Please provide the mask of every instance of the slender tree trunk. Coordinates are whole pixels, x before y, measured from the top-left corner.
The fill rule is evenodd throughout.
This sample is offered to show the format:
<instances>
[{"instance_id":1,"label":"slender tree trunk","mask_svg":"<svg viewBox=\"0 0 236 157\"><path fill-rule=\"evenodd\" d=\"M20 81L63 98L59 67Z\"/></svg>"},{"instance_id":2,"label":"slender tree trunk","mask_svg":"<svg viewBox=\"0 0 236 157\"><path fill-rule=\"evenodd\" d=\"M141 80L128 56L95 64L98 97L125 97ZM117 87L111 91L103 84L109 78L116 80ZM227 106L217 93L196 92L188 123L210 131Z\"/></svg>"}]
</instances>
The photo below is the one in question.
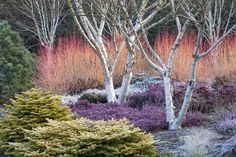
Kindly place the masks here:
<instances>
[{"instance_id":1,"label":"slender tree trunk","mask_svg":"<svg viewBox=\"0 0 236 157\"><path fill-rule=\"evenodd\" d=\"M193 92L194 90L196 79L196 72L198 57L193 57L191 65L189 80L189 83L186 90L183 103L180 111L178 115L178 117L175 121L170 127L171 130L175 130L181 128L181 125L188 109L189 108L192 97Z\"/></svg>"},{"instance_id":2,"label":"slender tree trunk","mask_svg":"<svg viewBox=\"0 0 236 157\"><path fill-rule=\"evenodd\" d=\"M122 83L119 93L118 102L120 103L124 103L126 100L128 93L128 88L129 90L130 83L132 76L133 67L135 60L135 55L133 51L128 51L126 65L125 70L125 74L124 74Z\"/></svg>"},{"instance_id":3,"label":"slender tree trunk","mask_svg":"<svg viewBox=\"0 0 236 157\"><path fill-rule=\"evenodd\" d=\"M174 122L175 121L174 108L173 102L172 87L170 78L166 73L163 78L164 86L165 97L166 109L166 119L168 123L169 126L171 126Z\"/></svg>"},{"instance_id":4,"label":"slender tree trunk","mask_svg":"<svg viewBox=\"0 0 236 157\"><path fill-rule=\"evenodd\" d=\"M114 87L112 76L108 69L107 63L104 57L101 57L100 60L102 68L104 83L106 93L107 97L107 101L110 102L114 102L116 101L116 97Z\"/></svg>"}]
</instances>

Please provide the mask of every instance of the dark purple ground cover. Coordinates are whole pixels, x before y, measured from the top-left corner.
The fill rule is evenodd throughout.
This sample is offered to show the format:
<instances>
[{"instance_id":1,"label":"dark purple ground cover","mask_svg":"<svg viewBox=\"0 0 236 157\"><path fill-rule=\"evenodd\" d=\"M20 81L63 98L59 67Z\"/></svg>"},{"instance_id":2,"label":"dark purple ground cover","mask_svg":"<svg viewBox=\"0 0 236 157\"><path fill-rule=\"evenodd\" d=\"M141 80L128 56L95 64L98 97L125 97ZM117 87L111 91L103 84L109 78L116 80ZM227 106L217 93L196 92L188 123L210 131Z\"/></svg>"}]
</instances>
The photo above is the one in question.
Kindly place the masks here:
<instances>
[{"instance_id":1,"label":"dark purple ground cover","mask_svg":"<svg viewBox=\"0 0 236 157\"><path fill-rule=\"evenodd\" d=\"M133 94L128 97L128 101L126 104L108 103L101 103L95 104L85 100L81 100L76 103L69 105L74 113L80 117L84 117L88 118L92 120L99 120L120 119L126 117L129 121L133 125L140 128L144 131L149 131L167 128L166 118L164 109L165 107L165 103L164 90L162 84L153 84L148 87L145 91ZM232 106L232 103L236 101L236 82L221 82L217 81L210 85L205 83L197 82L195 88L189 110L183 122L183 126L194 126L201 125L205 118L203 114L207 114L215 111L216 107L220 105L220 106L226 108ZM188 83L182 82L174 81L172 82L173 88L173 98L174 104L176 108L176 113L180 109L183 99ZM225 125L230 127L235 124L235 119L227 119L222 121L218 125L221 127Z\"/></svg>"},{"instance_id":2,"label":"dark purple ground cover","mask_svg":"<svg viewBox=\"0 0 236 157\"><path fill-rule=\"evenodd\" d=\"M192 96L192 100L190 106L189 111L196 112L209 113L214 112L216 107L218 106L222 106L222 105L226 108L228 108L233 105L234 102L236 102L236 82L229 82L222 84L215 86L217 85L212 86L208 84L200 82L196 82L196 85ZM135 108L139 108L147 104L160 107L164 107L165 106L165 102L164 89L162 85L163 84L153 84L148 87L145 91L132 94L133 95L129 96L127 104L131 107ZM188 84L184 82L173 81L172 83L173 87L173 101L176 108L177 111L181 108L185 92Z\"/></svg>"},{"instance_id":3,"label":"dark purple ground cover","mask_svg":"<svg viewBox=\"0 0 236 157\"><path fill-rule=\"evenodd\" d=\"M128 119L130 123L144 131L150 131L162 129L166 129L167 125L165 117L165 113L163 109L162 108L150 105L145 105L141 108L133 108L126 105L114 103L96 104L89 103L89 102L85 100L81 100L76 103L68 105L70 106L73 113L77 113L75 114L80 117L85 117L92 120L98 120L121 119L126 118ZM193 126L200 125L202 121L202 116L198 116L201 114L187 113L187 117L184 121L183 126Z\"/></svg>"}]
</instances>

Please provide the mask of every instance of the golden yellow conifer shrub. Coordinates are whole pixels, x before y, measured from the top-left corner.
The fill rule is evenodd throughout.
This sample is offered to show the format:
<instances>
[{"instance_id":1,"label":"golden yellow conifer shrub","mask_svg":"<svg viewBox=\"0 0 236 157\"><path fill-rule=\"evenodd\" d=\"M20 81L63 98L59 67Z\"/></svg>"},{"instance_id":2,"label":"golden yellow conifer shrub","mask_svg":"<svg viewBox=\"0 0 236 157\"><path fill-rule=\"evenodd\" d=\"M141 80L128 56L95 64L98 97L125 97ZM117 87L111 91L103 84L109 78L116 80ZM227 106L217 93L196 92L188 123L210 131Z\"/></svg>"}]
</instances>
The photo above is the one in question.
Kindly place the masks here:
<instances>
[{"instance_id":1,"label":"golden yellow conifer shrub","mask_svg":"<svg viewBox=\"0 0 236 157\"><path fill-rule=\"evenodd\" d=\"M29 141L25 137L23 130L24 129L30 130L34 128L39 126L43 126L47 123L47 119L60 120L71 120L70 112L68 107L62 106L59 97L53 96L48 92L44 92L38 89L32 89L21 94L17 95L12 99L10 104L5 104L4 115L0 120L0 149L5 150L5 154L9 155L14 154L15 149L13 145L10 145L10 143L18 142L22 142Z\"/></svg>"},{"instance_id":2,"label":"golden yellow conifer shrub","mask_svg":"<svg viewBox=\"0 0 236 157\"><path fill-rule=\"evenodd\" d=\"M83 118L70 121L61 121L49 120L47 126L39 127L32 130L25 130L26 134L26 137L30 139L27 143L13 143L12 145L16 147L19 152L15 156L42 157L109 157L156 157L158 156L153 146L154 142L151 135L141 132L140 129L128 124L128 120L124 119L117 121L118 120L102 121L93 121Z\"/></svg>"}]
</instances>

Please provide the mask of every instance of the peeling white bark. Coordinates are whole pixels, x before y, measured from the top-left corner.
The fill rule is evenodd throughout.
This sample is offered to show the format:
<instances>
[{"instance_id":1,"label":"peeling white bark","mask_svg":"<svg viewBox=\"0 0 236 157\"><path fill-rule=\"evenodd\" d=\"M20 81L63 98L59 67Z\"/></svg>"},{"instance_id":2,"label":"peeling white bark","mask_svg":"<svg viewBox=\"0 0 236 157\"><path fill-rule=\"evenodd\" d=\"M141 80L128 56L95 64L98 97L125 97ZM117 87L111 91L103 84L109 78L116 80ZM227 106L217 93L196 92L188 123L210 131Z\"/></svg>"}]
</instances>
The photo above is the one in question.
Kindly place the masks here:
<instances>
[{"instance_id":1,"label":"peeling white bark","mask_svg":"<svg viewBox=\"0 0 236 157\"><path fill-rule=\"evenodd\" d=\"M169 128L172 130L180 129L181 127L181 125L186 114L190 104L192 97L193 92L194 90L196 79L196 71L198 58L196 57L195 56L192 60L190 74L189 79L190 77L189 81L185 94L182 106L177 118L176 119L174 122L174 123L171 124Z\"/></svg>"},{"instance_id":2,"label":"peeling white bark","mask_svg":"<svg viewBox=\"0 0 236 157\"><path fill-rule=\"evenodd\" d=\"M73 0L73 2L71 0L67 0L69 5L75 21L80 31L85 38L93 49L97 55L100 59L100 62L102 69L104 84L108 102L115 102L116 100L115 92L114 87L112 76L112 72L109 69L109 60L106 47L105 48L104 40L102 36L102 33L104 32L105 22L106 24L106 19L105 15L106 15L108 9L106 5L101 5L102 13L98 15L102 16L101 17L101 21L99 23L94 19L96 18L92 17L92 22L89 17L84 10L83 6L83 2L87 3L86 2L82 0ZM73 8L73 3L75 4L75 11Z\"/></svg>"},{"instance_id":3,"label":"peeling white bark","mask_svg":"<svg viewBox=\"0 0 236 157\"><path fill-rule=\"evenodd\" d=\"M171 81L168 75L166 76L165 74L163 77L164 88L165 94L166 113L166 119L170 127L173 124L175 120L174 109L173 101L172 88Z\"/></svg>"},{"instance_id":4,"label":"peeling white bark","mask_svg":"<svg viewBox=\"0 0 236 157\"><path fill-rule=\"evenodd\" d=\"M133 68L135 55L134 52L132 52L128 51L127 59L126 64L125 73L123 79L121 88L119 93L118 102L120 103L124 103L126 100L128 94L128 90L130 85L130 80L131 82Z\"/></svg>"},{"instance_id":5,"label":"peeling white bark","mask_svg":"<svg viewBox=\"0 0 236 157\"><path fill-rule=\"evenodd\" d=\"M108 77L107 75L104 79L104 83L107 96L107 101L110 102L116 102L115 90L114 89L112 77L108 75Z\"/></svg>"},{"instance_id":6,"label":"peeling white bark","mask_svg":"<svg viewBox=\"0 0 236 157\"><path fill-rule=\"evenodd\" d=\"M102 68L104 83L106 93L107 97L107 101L110 102L114 102L116 101L116 97L114 87L112 76L109 71L108 68L108 67L104 58L101 58L100 60Z\"/></svg>"}]
</instances>

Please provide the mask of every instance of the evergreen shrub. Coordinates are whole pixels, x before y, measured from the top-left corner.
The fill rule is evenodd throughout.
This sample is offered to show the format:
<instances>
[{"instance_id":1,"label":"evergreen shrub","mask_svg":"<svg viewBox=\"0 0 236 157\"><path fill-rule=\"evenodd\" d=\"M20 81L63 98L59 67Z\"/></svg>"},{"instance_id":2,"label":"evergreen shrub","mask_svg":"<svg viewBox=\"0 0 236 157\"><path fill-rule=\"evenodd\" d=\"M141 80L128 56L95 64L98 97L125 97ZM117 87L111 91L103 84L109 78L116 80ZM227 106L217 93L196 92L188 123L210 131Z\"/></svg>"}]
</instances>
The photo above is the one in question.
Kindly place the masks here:
<instances>
[{"instance_id":1,"label":"evergreen shrub","mask_svg":"<svg viewBox=\"0 0 236 157\"><path fill-rule=\"evenodd\" d=\"M32 130L25 130L26 134L26 138L31 139L25 143L12 143L12 145L17 147L18 152L15 156L44 157L57 157L61 156L72 157L140 157L157 157L157 153L154 148L153 145L154 142L150 134L141 133L140 129L128 124L128 120L124 119L118 121L114 120L104 121L93 121L83 118L70 121L61 121L49 120L47 126L42 127L38 127Z\"/></svg>"},{"instance_id":2,"label":"evergreen shrub","mask_svg":"<svg viewBox=\"0 0 236 157\"><path fill-rule=\"evenodd\" d=\"M80 98L80 100L87 100L91 103L107 103L107 100L106 95L98 94L93 94L95 93L92 94L87 93L83 94Z\"/></svg>"},{"instance_id":3,"label":"evergreen shrub","mask_svg":"<svg viewBox=\"0 0 236 157\"><path fill-rule=\"evenodd\" d=\"M11 98L16 94L26 90L32 87L31 78L33 74L32 66L32 62L33 60L32 55L24 46L23 41L19 35L19 34L13 31L8 23L4 21L0 21L0 105L7 102Z\"/></svg>"},{"instance_id":4,"label":"evergreen shrub","mask_svg":"<svg viewBox=\"0 0 236 157\"><path fill-rule=\"evenodd\" d=\"M60 120L70 120L71 118L68 107L61 106L61 103L59 98L51 95L47 92L43 92L38 89L32 89L21 94L17 95L12 99L10 105L5 105L4 116L0 120L0 149L4 149L6 152L6 154L10 154L14 153L14 147L9 143L16 142L24 142L28 140L25 138L23 130L24 129L30 130L38 126L43 126L47 123L47 119Z\"/></svg>"}]
</instances>

